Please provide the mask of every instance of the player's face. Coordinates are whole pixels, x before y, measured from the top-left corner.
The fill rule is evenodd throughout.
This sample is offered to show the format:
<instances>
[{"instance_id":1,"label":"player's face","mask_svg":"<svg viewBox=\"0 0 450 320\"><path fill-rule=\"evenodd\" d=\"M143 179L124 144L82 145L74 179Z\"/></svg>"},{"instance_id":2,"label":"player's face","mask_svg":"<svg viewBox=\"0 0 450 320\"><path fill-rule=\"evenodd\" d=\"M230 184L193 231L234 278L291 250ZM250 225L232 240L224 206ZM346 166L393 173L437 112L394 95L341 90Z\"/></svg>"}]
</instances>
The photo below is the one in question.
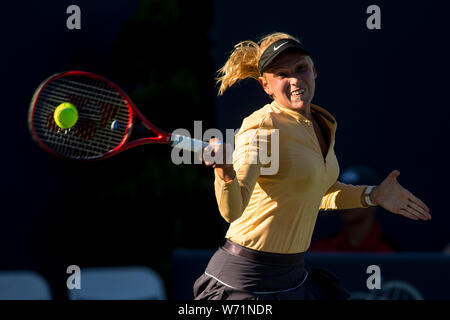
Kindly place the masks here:
<instances>
[{"instance_id":1,"label":"player's face","mask_svg":"<svg viewBox=\"0 0 450 320\"><path fill-rule=\"evenodd\" d=\"M271 64L268 69L264 72L264 77L260 77L259 80L266 93L270 95L279 105L302 113L309 112L310 104L313 98L315 90L315 81L317 74L312 61L309 56L305 56L297 52L288 50L279 55Z\"/></svg>"}]
</instances>

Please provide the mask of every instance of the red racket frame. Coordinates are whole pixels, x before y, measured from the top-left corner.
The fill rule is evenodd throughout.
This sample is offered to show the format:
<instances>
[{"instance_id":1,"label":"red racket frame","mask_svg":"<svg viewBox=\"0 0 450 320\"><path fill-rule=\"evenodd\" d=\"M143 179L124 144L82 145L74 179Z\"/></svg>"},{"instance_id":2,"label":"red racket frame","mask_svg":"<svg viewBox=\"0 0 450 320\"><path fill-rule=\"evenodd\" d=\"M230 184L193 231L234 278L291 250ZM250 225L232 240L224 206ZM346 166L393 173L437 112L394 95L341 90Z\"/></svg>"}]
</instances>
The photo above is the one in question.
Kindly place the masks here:
<instances>
[{"instance_id":1,"label":"red racket frame","mask_svg":"<svg viewBox=\"0 0 450 320\"><path fill-rule=\"evenodd\" d=\"M129 97L121 88L111 81L99 75L90 72L82 71L68 71L53 75L43 82L34 94L30 108L29 119L29 127L34 140L47 152L55 156L65 158L52 150L40 139L36 132L33 124L33 120L36 103L43 89L51 82L57 79L68 76L82 76L103 81L116 90L126 103L130 114L125 134L123 139L117 147L100 157L91 159L87 159L83 161L94 161L108 158L121 152L140 145L149 144L168 144L170 141L171 134L160 129L153 125L137 108ZM126 143L131 134L135 118L139 119L147 128L157 135L156 137L152 137L142 138Z\"/></svg>"}]
</instances>

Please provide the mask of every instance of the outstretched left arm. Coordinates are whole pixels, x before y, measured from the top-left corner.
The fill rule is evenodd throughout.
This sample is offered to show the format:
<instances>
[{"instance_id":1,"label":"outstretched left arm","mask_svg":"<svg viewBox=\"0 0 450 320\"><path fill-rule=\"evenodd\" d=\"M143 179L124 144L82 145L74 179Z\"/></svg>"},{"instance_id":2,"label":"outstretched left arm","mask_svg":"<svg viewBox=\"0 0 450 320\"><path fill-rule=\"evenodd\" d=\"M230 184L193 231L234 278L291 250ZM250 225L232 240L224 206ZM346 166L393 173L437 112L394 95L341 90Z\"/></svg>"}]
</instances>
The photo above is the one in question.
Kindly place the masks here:
<instances>
[{"instance_id":1,"label":"outstretched left arm","mask_svg":"<svg viewBox=\"0 0 450 320\"><path fill-rule=\"evenodd\" d=\"M374 204L379 205L385 209L393 213L402 215L413 220L427 220L431 219L430 210L424 203L410 192L404 188L398 183L397 178L400 174L399 170L394 170L386 177L382 183L374 188L370 196L371 200Z\"/></svg>"}]
</instances>

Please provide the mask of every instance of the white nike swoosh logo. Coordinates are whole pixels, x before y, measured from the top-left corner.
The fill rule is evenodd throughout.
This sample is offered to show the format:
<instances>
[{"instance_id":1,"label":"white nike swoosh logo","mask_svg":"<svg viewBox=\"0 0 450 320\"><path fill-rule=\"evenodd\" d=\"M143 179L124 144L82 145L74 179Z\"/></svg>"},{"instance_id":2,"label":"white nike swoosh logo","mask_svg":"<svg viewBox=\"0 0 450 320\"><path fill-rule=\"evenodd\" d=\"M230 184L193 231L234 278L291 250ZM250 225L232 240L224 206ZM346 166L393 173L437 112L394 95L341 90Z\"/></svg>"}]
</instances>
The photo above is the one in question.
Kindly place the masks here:
<instances>
[{"instance_id":1,"label":"white nike swoosh logo","mask_svg":"<svg viewBox=\"0 0 450 320\"><path fill-rule=\"evenodd\" d=\"M279 45L280 46L275 46L274 49L274 51L276 51L282 46L287 43L289 42L285 42Z\"/></svg>"}]
</instances>

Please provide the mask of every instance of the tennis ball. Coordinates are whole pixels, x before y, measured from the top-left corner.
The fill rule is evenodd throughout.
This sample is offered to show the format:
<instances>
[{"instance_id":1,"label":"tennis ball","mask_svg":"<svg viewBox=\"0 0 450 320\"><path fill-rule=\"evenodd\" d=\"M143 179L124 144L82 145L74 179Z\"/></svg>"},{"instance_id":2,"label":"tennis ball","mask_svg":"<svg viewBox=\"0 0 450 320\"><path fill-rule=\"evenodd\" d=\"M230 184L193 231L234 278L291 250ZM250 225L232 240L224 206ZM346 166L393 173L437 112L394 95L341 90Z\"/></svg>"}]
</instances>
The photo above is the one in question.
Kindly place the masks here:
<instances>
[{"instance_id":1,"label":"tennis ball","mask_svg":"<svg viewBox=\"0 0 450 320\"><path fill-rule=\"evenodd\" d=\"M70 103L66 102L65 103L61 103L58 107L57 106L54 112L54 118L55 122L59 127L63 129L67 129L73 127L76 123L78 119L78 111L74 105Z\"/></svg>"}]
</instances>

